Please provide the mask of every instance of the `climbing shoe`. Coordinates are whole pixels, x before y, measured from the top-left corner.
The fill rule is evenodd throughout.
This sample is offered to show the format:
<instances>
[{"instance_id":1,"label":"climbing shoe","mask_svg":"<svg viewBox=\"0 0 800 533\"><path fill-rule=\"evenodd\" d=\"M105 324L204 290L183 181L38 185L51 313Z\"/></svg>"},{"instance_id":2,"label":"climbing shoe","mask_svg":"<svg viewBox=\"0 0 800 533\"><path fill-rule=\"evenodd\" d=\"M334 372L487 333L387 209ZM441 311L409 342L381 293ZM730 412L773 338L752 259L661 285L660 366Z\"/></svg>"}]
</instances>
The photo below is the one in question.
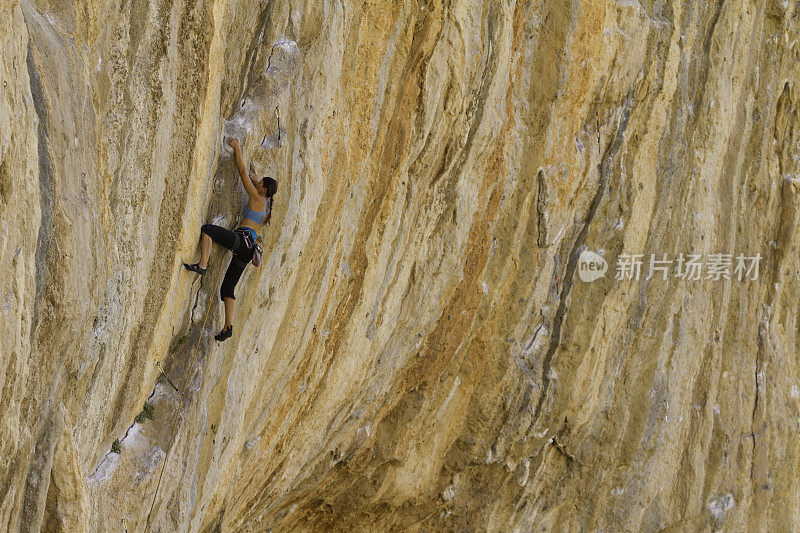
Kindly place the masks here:
<instances>
[{"instance_id":1,"label":"climbing shoe","mask_svg":"<svg viewBox=\"0 0 800 533\"><path fill-rule=\"evenodd\" d=\"M200 275L204 275L207 269L201 268L200 268L198 263L193 264L189 264L183 263L183 266L188 270L196 272L200 274Z\"/></svg>"},{"instance_id":2,"label":"climbing shoe","mask_svg":"<svg viewBox=\"0 0 800 533\"><path fill-rule=\"evenodd\" d=\"M215 337L216 340L221 342L232 336L232 325L227 328L224 329L218 333Z\"/></svg>"}]
</instances>

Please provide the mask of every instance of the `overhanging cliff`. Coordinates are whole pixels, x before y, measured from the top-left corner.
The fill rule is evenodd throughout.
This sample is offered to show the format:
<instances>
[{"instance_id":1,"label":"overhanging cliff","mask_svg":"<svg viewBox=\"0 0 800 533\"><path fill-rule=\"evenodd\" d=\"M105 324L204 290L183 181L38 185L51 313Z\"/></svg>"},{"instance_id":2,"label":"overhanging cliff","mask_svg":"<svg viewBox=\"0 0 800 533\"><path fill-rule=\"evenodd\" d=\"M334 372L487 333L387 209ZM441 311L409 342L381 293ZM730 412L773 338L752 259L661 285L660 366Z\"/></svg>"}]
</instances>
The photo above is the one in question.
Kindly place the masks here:
<instances>
[{"instance_id":1,"label":"overhanging cliff","mask_svg":"<svg viewBox=\"0 0 800 533\"><path fill-rule=\"evenodd\" d=\"M527 530L797 529L800 417L798 206L800 199L800 7L778 0L713 2L508 0L464 2L176 0L89 1L5 0L0 6L0 340L0 530L108 530L151 531L420 530ZM247 163L279 181L271 224L263 229L264 267L248 267L237 288L234 336L223 344L212 339L222 324L217 278L230 256L216 246L204 278L185 272L180 262L197 259L200 225L212 221L233 228L242 207L242 190L222 140L225 133L241 138ZM761 255L757 279L615 279L614 261L623 254L717 254ZM611 264L604 278L587 284L578 275L580 253L594 250ZM180 397L156 366L186 392L175 424Z\"/></svg>"}]
</instances>

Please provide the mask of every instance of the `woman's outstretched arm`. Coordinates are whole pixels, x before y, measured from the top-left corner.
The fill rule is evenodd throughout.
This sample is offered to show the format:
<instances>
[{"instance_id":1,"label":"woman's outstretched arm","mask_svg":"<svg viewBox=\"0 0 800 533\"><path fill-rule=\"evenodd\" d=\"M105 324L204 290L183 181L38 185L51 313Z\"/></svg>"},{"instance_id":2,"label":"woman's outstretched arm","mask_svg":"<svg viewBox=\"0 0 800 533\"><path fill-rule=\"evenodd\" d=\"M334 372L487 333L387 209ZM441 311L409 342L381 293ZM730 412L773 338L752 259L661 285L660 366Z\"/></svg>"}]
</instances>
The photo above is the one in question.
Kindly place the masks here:
<instances>
[{"instance_id":1,"label":"woman's outstretched arm","mask_svg":"<svg viewBox=\"0 0 800 533\"><path fill-rule=\"evenodd\" d=\"M228 138L227 141L228 145L232 147L234 151L237 169L243 184L247 192L250 197L258 197L258 192L247 174L239 143L235 138Z\"/></svg>"}]
</instances>

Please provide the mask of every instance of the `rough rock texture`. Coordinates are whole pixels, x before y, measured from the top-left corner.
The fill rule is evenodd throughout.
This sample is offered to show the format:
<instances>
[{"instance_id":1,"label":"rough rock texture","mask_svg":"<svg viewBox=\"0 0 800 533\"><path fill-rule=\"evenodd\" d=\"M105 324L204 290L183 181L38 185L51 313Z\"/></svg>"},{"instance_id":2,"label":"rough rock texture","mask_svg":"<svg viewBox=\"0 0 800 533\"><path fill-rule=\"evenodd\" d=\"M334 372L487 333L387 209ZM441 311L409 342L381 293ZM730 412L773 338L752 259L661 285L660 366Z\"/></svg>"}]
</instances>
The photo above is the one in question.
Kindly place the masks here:
<instances>
[{"instance_id":1,"label":"rough rock texture","mask_svg":"<svg viewBox=\"0 0 800 533\"><path fill-rule=\"evenodd\" d=\"M120 531L123 517L130 531L150 531L421 530L698 530L794 530L800 527L799 436L800 140L800 5L782 0L687 2L649 0L317 1L192 0L1 0L0 5L0 386L0 530ZM241 209L243 192L222 141L224 131L242 139L246 161L280 182L272 223L262 231L266 265L248 268L238 287L234 337L222 345L212 340L222 321L216 281L229 256L216 246L205 278L183 271L181 261L196 258L200 224L216 219L233 228ZM589 285L576 276L576 258L587 247L613 261L622 253L761 253L757 281L614 280L612 274ZM157 360L186 395L174 426L180 396L158 375ZM138 417L146 400L154 407L153 419Z\"/></svg>"}]
</instances>

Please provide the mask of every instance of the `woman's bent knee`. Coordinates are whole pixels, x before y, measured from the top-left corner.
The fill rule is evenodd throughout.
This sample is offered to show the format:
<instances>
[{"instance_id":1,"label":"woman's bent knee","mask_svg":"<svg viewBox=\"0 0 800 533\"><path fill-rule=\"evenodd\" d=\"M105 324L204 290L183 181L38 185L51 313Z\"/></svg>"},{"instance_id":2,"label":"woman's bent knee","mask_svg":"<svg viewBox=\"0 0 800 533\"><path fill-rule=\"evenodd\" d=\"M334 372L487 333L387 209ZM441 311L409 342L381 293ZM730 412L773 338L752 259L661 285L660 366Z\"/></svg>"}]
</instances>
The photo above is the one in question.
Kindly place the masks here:
<instances>
[{"instance_id":1,"label":"woman's bent knee","mask_svg":"<svg viewBox=\"0 0 800 533\"><path fill-rule=\"evenodd\" d=\"M203 235L208 235L211 240L228 249L233 249L235 245L237 236L231 231L225 228L212 224L205 224L200 228Z\"/></svg>"}]
</instances>

